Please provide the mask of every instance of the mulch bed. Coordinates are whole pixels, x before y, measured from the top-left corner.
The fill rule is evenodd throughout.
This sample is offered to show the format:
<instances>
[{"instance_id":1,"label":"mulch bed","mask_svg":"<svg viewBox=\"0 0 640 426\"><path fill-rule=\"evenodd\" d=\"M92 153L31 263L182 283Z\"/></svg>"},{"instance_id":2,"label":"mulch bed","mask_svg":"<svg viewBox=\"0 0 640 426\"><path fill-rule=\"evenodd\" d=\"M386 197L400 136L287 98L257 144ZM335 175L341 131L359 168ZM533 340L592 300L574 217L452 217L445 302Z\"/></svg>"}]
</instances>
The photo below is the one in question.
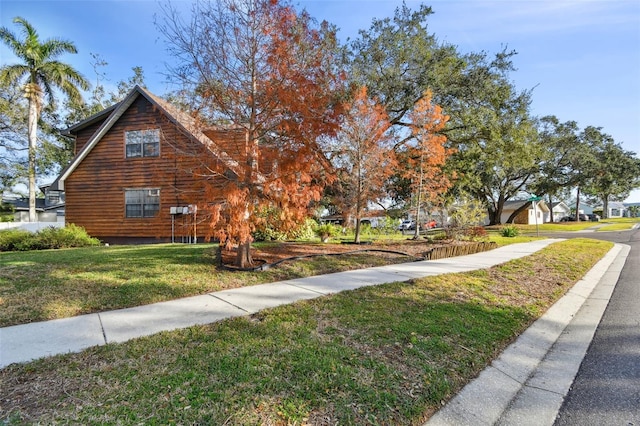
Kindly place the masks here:
<instances>
[{"instance_id":1,"label":"mulch bed","mask_svg":"<svg viewBox=\"0 0 640 426\"><path fill-rule=\"evenodd\" d=\"M253 259L257 262L270 264L284 259L314 255L342 254L355 251L370 251L371 255L387 257L395 257L399 255L391 252L402 253L415 258L423 258L429 250L440 247L459 246L473 244L475 242L451 240L443 240L436 242L425 240L420 240L406 239L408 240L357 244L351 243L309 243L287 242L276 242L271 245L254 249L252 253ZM223 265L228 266L233 265L235 258L235 251L222 250Z\"/></svg>"}]
</instances>

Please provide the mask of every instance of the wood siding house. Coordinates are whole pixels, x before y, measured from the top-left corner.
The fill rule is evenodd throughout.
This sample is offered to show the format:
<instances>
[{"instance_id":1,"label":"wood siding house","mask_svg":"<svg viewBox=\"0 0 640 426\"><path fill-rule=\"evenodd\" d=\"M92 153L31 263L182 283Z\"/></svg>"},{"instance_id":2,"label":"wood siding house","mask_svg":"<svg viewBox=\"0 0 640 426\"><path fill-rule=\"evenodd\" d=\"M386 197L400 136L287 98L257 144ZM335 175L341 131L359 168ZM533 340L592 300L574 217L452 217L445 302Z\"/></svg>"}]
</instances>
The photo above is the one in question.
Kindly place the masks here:
<instances>
[{"instance_id":1,"label":"wood siding house","mask_svg":"<svg viewBox=\"0 0 640 426\"><path fill-rule=\"evenodd\" d=\"M205 206L212 201L205 198L205 185L225 185L225 179L233 178L238 163L220 147L239 145L238 132L211 131L209 138L200 129L195 119L141 87L135 87L123 101L68 129L66 133L75 139L75 156L52 185L52 189L64 191L66 198L66 222L84 227L89 234L106 242L133 242L202 240L208 232L207 218L203 209L194 209L193 206ZM212 174L209 167L215 162L229 173Z\"/></svg>"}]
</instances>

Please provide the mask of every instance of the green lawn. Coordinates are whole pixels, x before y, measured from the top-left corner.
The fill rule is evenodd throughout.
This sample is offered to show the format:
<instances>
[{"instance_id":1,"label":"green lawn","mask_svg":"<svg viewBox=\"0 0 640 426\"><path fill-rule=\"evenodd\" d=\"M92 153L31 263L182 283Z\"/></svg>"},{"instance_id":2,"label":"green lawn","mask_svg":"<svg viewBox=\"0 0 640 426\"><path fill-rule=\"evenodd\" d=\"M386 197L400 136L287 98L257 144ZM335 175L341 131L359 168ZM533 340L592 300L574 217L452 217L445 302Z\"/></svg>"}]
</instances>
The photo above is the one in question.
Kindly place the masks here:
<instances>
[{"instance_id":1,"label":"green lawn","mask_svg":"<svg viewBox=\"0 0 640 426\"><path fill-rule=\"evenodd\" d=\"M224 271L216 268L216 245L200 245L156 244L154 245L98 247L57 250L0 253L0 326L54 319L101 311L142 305L226 289L364 267L377 266L393 262L407 261L406 257L387 259L367 253L336 257L318 257L299 262L289 263L260 273Z\"/></svg>"},{"instance_id":2,"label":"green lawn","mask_svg":"<svg viewBox=\"0 0 640 426\"><path fill-rule=\"evenodd\" d=\"M633 228L634 225L640 223L640 218L615 218L613 219L604 219L598 222L573 222L551 223L539 224L538 228L540 232L565 232L580 231L589 229L593 229L595 231L606 231L627 230ZM531 233L536 233L536 225L516 225L522 232Z\"/></svg>"},{"instance_id":3,"label":"green lawn","mask_svg":"<svg viewBox=\"0 0 640 426\"><path fill-rule=\"evenodd\" d=\"M610 249L612 243L582 239L558 242L533 255L486 270L424 278L407 283L393 283L360 289L268 310L249 316L104 346L0 370L0 421L9 424L221 424L232 425L259 424L346 424L419 425L493 359L508 344L580 278ZM156 271L177 272L182 268L212 270L198 255L168 260L146 247L146 260L130 258L127 250L103 251L102 255L121 256L123 271L136 264L158 263ZM19 268L23 261L13 260L13 267Z\"/></svg>"}]
</instances>

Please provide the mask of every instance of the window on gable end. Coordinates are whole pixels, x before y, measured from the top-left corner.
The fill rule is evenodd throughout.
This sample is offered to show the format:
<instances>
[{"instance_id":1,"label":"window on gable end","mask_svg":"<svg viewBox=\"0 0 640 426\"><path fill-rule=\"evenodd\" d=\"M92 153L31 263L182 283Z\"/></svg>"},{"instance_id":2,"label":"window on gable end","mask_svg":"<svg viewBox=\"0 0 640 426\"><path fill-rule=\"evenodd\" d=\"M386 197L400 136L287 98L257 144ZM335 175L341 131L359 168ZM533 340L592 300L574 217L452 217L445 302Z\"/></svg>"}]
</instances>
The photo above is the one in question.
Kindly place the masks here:
<instances>
[{"instance_id":1,"label":"window on gable end","mask_svg":"<svg viewBox=\"0 0 640 426\"><path fill-rule=\"evenodd\" d=\"M150 129L146 130L125 131L125 150L126 158L151 157L155 157L159 156L160 148L160 129Z\"/></svg>"}]
</instances>

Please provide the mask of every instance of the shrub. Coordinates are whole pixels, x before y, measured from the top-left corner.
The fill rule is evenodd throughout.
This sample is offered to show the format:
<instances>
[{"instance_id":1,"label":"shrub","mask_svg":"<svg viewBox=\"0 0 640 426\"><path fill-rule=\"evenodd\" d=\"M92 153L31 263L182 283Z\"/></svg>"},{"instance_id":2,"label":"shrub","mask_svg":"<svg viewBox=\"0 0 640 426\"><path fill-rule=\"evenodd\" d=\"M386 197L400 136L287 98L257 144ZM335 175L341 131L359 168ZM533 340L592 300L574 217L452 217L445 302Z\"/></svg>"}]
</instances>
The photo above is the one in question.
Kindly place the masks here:
<instances>
[{"instance_id":1,"label":"shrub","mask_svg":"<svg viewBox=\"0 0 640 426\"><path fill-rule=\"evenodd\" d=\"M43 229L36 234L40 242L41 247L53 249L76 247L84 247L98 245L101 243L98 239L90 237L83 228L73 224L69 224L63 228L50 227Z\"/></svg>"},{"instance_id":2,"label":"shrub","mask_svg":"<svg viewBox=\"0 0 640 426\"><path fill-rule=\"evenodd\" d=\"M100 241L89 236L84 229L73 224L70 224L63 228L49 227L34 233L18 229L13 229L0 232L0 251L23 251L45 249L52 249L78 247L85 247L99 245Z\"/></svg>"},{"instance_id":3,"label":"shrub","mask_svg":"<svg viewBox=\"0 0 640 426\"><path fill-rule=\"evenodd\" d=\"M14 251L21 250L22 243L26 240L33 236L33 234L27 231L19 229L9 229L7 230L0 231L0 251Z\"/></svg>"},{"instance_id":4,"label":"shrub","mask_svg":"<svg viewBox=\"0 0 640 426\"><path fill-rule=\"evenodd\" d=\"M360 236L370 236L374 234L375 233L380 233L375 230L377 229L372 227L370 222L366 221L368 222L361 222L360 227Z\"/></svg>"},{"instance_id":5,"label":"shrub","mask_svg":"<svg viewBox=\"0 0 640 426\"><path fill-rule=\"evenodd\" d=\"M485 228L481 226L474 226L468 228L464 230L464 234L469 240L473 241L477 241L482 240L488 238L488 234Z\"/></svg>"},{"instance_id":6,"label":"shrub","mask_svg":"<svg viewBox=\"0 0 640 426\"><path fill-rule=\"evenodd\" d=\"M384 220L379 222L377 229L381 234L393 234L398 233L398 220L392 218L388 216L385 216Z\"/></svg>"},{"instance_id":7,"label":"shrub","mask_svg":"<svg viewBox=\"0 0 640 426\"><path fill-rule=\"evenodd\" d=\"M314 231L317 236L324 242L328 241L330 238L340 234L342 230L337 226L333 224L327 223L323 224L317 226Z\"/></svg>"},{"instance_id":8,"label":"shrub","mask_svg":"<svg viewBox=\"0 0 640 426\"><path fill-rule=\"evenodd\" d=\"M501 230L501 235L504 237L515 237L519 235L519 229L514 225L506 225L508 226L504 226Z\"/></svg>"},{"instance_id":9,"label":"shrub","mask_svg":"<svg viewBox=\"0 0 640 426\"><path fill-rule=\"evenodd\" d=\"M0 222L13 222L14 220L14 209L12 205L5 203L0 203Z\"/></svg>"},{"instance_id":10,"label":"shrub","mask_svg":"<svg viewBox=\"0 0 640 426\"><path fill-rule=\"evenodd\" d=\"M304 222L295 230L290 233L289 237L293 239L298 240L308 241L313 239L315 235L314 229L318 226L317 222L311 218L306 218Z\"/></svg>"},{"instance_id":11,"label":"shrub","mask_svg":"<svg viewBox=\"0 0 640 426\"><path fill-rule=\"evenodd\" d=\"M252 235L255 241L284 241L286 238L286 234L273 228L274 227L266 226L260 229L256 230Z\"/></svg>"}]
</instances>

